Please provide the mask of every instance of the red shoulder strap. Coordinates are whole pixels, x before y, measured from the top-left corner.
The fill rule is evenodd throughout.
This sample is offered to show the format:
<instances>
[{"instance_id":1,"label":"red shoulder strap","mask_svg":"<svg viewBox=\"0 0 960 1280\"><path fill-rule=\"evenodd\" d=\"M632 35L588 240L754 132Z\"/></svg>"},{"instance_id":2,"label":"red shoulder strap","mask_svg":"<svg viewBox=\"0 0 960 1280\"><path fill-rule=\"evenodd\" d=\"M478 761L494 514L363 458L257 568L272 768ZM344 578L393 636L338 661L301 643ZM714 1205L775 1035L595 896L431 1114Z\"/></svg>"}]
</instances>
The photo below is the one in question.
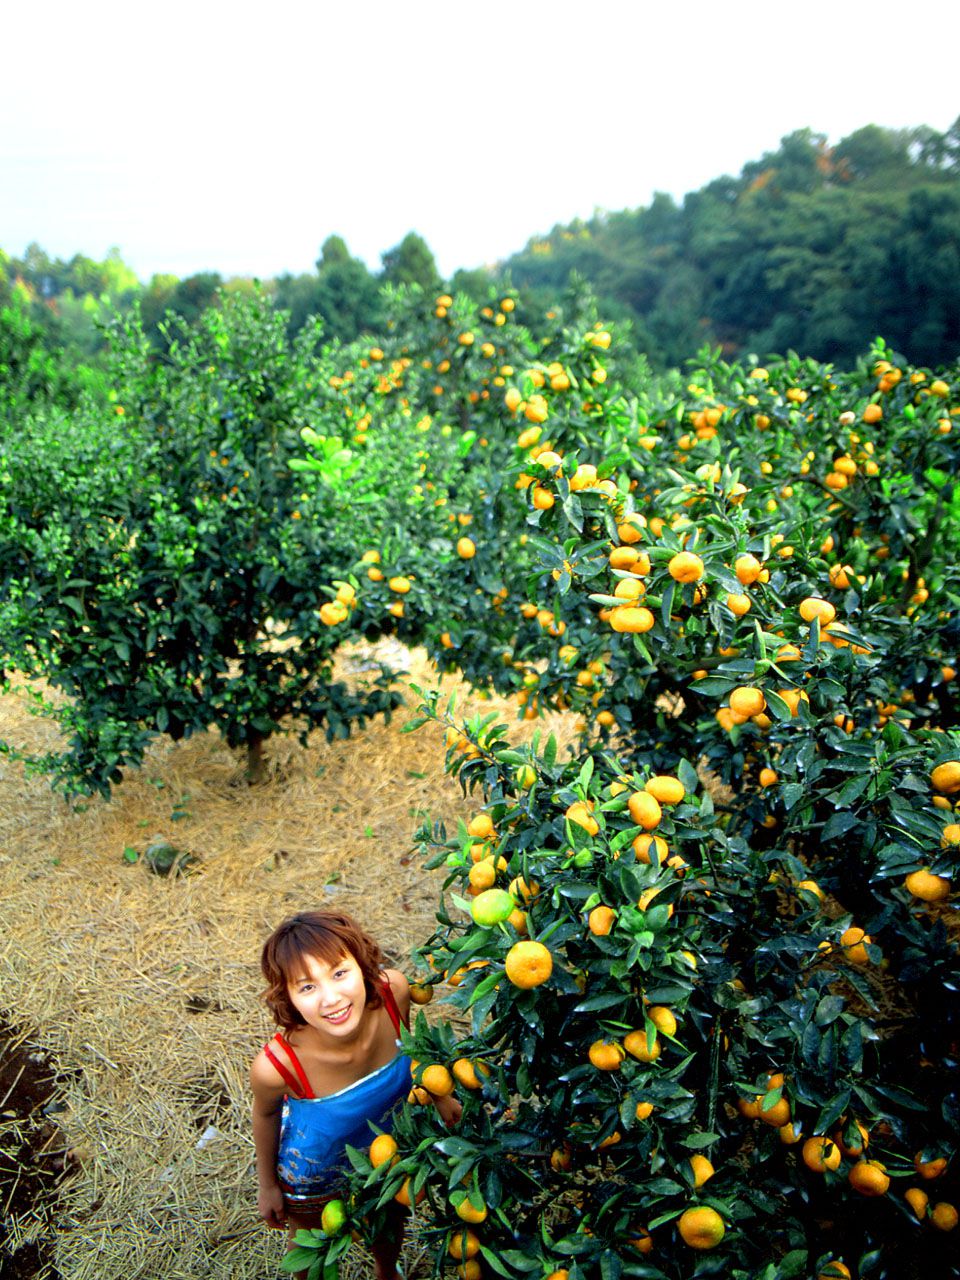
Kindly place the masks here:
<instances>
[{"instance_id":1,"label":"red shoulder strap","mask_svg":"<svg viewBox=\"0 0 960 1280\"><path fill-rule=\"evenodd\" d=\"M397 1003L388 979L384 979L382 983L382 992L385 1007L393 1025L398 1038L400 1037L401 1017Z\"/></svg>"},{"instance_id":2,"label":"red shoulder strap","mask_svg":"<svg viewBox=\"0 0 960 1280\"><path fill-rule=\"evenodd\" d=\"M313 1099L314 1095L308 1081L304 1071L292 1047L279 1031L275 1037L277 1042L285 1051L296 1074L296 1079L272 1051L268 1045L264 1046L265 1055L287 1084L299 1095L305 1099Z\"/></svg>"}]
</instances>

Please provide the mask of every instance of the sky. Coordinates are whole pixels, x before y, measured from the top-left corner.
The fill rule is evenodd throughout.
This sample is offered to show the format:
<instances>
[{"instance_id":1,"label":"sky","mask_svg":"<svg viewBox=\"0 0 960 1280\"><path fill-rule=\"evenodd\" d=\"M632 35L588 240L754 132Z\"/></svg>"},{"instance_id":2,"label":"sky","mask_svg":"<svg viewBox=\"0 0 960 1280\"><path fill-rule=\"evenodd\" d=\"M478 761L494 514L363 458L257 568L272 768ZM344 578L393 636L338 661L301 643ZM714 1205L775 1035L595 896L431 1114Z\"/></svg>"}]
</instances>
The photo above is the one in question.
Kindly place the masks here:
<instances>
[{"instance_id":1,"label":"sky","mask_svg":"<svg viewBox=\"0 0 960 1280\"><path fill-rule=\"evenodd\" d=\"M204 270L263 278L312 270L325 237L336 232L370 268L411 229L425 237L443 274L501 260L556 224L604 210L643 207L658 190L676 198L775 149L783 135L807 126L833 143L869 122L896 129L926 124L943 131L960 115L960 96L945 52L960 42L960 6L929 1L806 0L805 4L663 0L434 2L280 0L257 6L211 0L166 0L162 5L34 0L5 15L0 83L0 249L18 256L34 241L55 257L104 257L113 245L143 281L162 271L182 277Z\"/></svg>"}]
</instances>

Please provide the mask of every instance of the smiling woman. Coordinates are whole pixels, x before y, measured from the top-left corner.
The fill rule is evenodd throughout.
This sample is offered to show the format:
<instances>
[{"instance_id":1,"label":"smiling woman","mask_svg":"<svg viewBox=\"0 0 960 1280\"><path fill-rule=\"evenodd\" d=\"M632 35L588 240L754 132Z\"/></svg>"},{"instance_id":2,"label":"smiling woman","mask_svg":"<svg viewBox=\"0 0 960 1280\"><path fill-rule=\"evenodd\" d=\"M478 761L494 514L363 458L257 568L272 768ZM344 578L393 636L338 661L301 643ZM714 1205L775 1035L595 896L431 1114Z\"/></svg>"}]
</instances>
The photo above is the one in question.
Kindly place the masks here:
<instances>
[{"instance_id":1,"label":"smiling woman","mask_svg":"<svg viewBox=\"0 0 960 1280\"><path fill-rule=\"evenodd\" d=\"M309 911L285 920L264 944L261 963L268 986L263 996L282 1028L252 1063L253 1117L261 1215L269 1227L289 1226L290 1232L319 1225L325 1205L339 1193L347 1170L346 1147L367 1148L373 1135L373 1126L389 1128L391 1110L411 1089L411 1059L401 1051L400 1026L409 1019L409 984L399 971L382 969L381 949L348 915ZM390 1231L373 1247L377 1277L393 1280L402 1237L402 1218L395 1214Z\"/></svg>"}]
</instances>

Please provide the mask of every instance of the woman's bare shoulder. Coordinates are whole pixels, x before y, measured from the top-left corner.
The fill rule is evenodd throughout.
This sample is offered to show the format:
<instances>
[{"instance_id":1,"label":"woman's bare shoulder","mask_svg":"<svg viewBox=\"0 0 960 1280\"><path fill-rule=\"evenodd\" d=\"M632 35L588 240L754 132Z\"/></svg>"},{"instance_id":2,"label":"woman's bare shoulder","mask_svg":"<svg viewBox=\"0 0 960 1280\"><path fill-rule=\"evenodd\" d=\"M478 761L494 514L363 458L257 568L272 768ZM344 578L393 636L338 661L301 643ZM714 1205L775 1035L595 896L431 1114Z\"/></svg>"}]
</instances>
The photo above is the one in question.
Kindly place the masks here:
<instances>
[{"instance_id":1,"label":"woman's bare shoulder","mask_svg":"<svg viewBox=\"0 0 960 1280\"><path fill-rule=\"evenodd\" d=\"M393 968L383 970L384 977L387 979L402 1016L406 1018L410 1005L410 985L408 980L402 972Z\"/></svg>"},{"instance_id":2,"label":"woman's bare shoulder","mask_svg":"<svg viewBox=\"0 0 960 1280\"><path fill-rule=\"evenodd\" d=\"M286 1090L286 1083L277 1068L268 1056L266 1051L268 1047L276 1054L277 1046L272 1038L255 1057L250 1066L250 1082L255 1093L263 1095L275 1094L282 1095Z\"/></svg>"}]
</instances>

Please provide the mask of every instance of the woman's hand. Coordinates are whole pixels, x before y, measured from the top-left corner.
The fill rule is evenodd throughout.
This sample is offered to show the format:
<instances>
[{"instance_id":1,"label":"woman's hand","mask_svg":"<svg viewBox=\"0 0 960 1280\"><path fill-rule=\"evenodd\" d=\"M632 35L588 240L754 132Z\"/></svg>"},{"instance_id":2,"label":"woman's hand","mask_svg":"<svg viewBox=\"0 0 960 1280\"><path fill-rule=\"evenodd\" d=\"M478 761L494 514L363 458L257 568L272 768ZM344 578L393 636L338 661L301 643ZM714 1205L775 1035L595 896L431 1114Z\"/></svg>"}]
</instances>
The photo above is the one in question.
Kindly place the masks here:
<instances>
[{"instance_id":1,"label":"woman's hand","mask_svg":"<svg viewBox=\"0 0 960 1280\"><path fill-rule=\"evenodd\" d=\"M272 1186L260 1187L258 1195L258 1212L268 1227L282 1229L286 1224L286 1215L284 1207L282 1191L278 1184L273 1184Z\"/></svg>"},{"instance_id":2,"label":"woman's hand","mask_svg":"<svg viewBox=\"0 0 960 1280\"><path fill-rule=\"evenodd\" d=\"M461 1103L455 1096L449 1095L441 1097L434 1097L434 1103L438 1113L448 1128L453 1128L457 1126L460 1120L463 1108Z\"/></svg>"}]
</instances>

